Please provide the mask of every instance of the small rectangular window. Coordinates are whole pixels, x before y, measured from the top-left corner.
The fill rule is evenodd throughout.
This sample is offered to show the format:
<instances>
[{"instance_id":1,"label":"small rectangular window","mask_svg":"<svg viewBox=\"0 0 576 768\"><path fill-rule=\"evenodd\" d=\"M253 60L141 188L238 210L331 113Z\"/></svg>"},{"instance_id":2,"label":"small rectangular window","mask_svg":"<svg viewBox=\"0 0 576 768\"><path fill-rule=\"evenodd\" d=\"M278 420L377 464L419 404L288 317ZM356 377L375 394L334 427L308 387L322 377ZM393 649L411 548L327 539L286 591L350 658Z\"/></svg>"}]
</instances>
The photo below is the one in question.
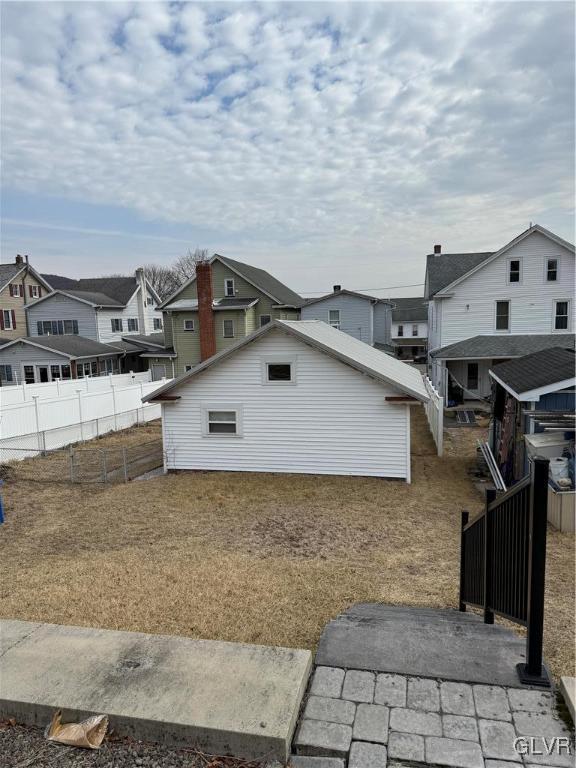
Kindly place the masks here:
<instances>
[{"instance_id":1,"label":"small rectangular window","mask_svg":"<svg viewBox=\"0 0 576 768\"><path fill-rule=\"evenodd\" d=\"M64 334L69 335L78 335L78 320L64 320Z\"/></svg>"},{"instance_id":2,"label":"small rectangular window","mask_svg":"<svg viewBox=\"0 0 576 768\"><path fill-rule=\"evenodd\" d=\"M269 315L260 315L260 325L261 327L271 322L271 316Z\"/></svg>"},{"instance_id":3,"label":"small rectangular window","mask_svg":"<svg viewBox=\"0 0 576 768\"><path fill-rule=\"evenodd\" d=\"M397 333L398 337L403 337L404 335L404 330L403 325L398 325L398 329Z\"/></svg>"},{"instance_id":4,"label":"small rectangular window","mask_svg":"<svg viewBox=\"0 0 576 768\"><path fill-rule=\"evenodd\" d=\"M417 337L418 335L418 326L417 324L413 324L412 327L412 335L413 337Z\"/></svg>"},{"instance_id":5,"label":"small rectangular window","mask_svg":"<svg viewBox=\"0 0 576 768\"><path fill-rule=\"evenodd\" d=\"M3 322L3 326L4 330L12 330L12 314L10 310L3 310L2 312Z\"/></svg>"},{"instance_id":6,"label":"small rectangular window","mask_svg":"<svg viewBox=\"0 0 576 768\"><path fill-rule=\"evenodd\" d=\"M9 382L13 381L12 365L0 365L0 381Z\"/></svg>"},{"instance_id":7,"label":"small rectangular window","mask_svg":"<svg viewBox=\"0 0 576 768\"><path fill-rule=\"evenodd\" d=\"M467 388L470 390L478 390L478 363L468 363L467 370Z\"/></svg>"},{"instance_id":8,"label":"small rectangular window","mask_svg":"<svg viewBox=\"0 0 576 768\"><path fill-rule=\"evenodd\" d=\"M192 370L192 365L185 365L185 372L187 372L191 370Z\"/></svg>"},{"instance_id":9,"label":"small rectangular window","mask_svg":"<svg viewBox=\"0 0 576 768\"><path fill-rule=\"evenodd\" d=\"M496 301L496 330L509 330L510 326L510 301Z\"/></svg>"},{"instance_id":10,"label":"small rectangular window","mask_svg":"<svg viewBox=\"0 0 576 768\"><path fill-rule=\"evenodd\" d=\"M154 301L152 297L147 297L146 301L146 305L149 306L153 305Z\"/></svg>"},{"instance_id":11,"label":"small rectangular window","mask_svg":"<svg viewBox=\"0 0 576 768\"><path fill-rule=\"evenodd\" d=\"M340 310L329 310L329 322L330 326L340 330Z\"/></svg>"},{"instance_id":12,"label":"small rectangular window","mask_svg":"<svg viewBox=\"0 0 576 768\"><path fill-rule=\"evenodd\" d=\"M234 338L235 333L234 326L234 321L230 319L225 319L223 322L223 338Z\"/></svg>"},{"instance_id":13,"label":"small rectangular window","mask_svg":"<svg viewBox=\"0 0 576 768\"><path fill-rule=\"evenodd\" d=\"M569 301L557 301L555 304L555 315L554 330L568 330L569 326Z\"/></svg>"},{"instance_id":14,"label":"small rectangular window","mask_svg":"<svg viewBox=\"0 0 576 768\"><path fill-rule=\"evenodd\" d=\"M184 331L194 331L195 329L195 323L194 319L185 319L183 322L183 327Z\"/></svg>"},{"instance_id":15,"label":"small rectangular window","mask_svg":"<svg viewBox=\"0 0 576 768\"><path fill-rule=\"evenodd\" d=\"M235 290L234 279L226 279L225 282L225 296L228 297L234 297L235 295Z\"/></svg>"},{"instance_id":16,"label":"small rectangular window","mask_svg":"<svg viewBox=\"0 0 576 768\"><path fill-rule=\"evenodd\" d=\"M22 289L21 284L12 284L10 288L11 288L11 295L14 297L22 297Z\"/></svg>"},{"instance_id":17,"label":"small rectangular window","mask_svg":"<svg viewBox=\"0 0 576 768\"><path fill-rule=\"evenodd\" d=\"M519 283L521 278L521 264L520 260L509 260L509 283Z\"/></svg>"},{"instance_id":18,"label":"small rectangular window","mask_svg":"<svg viewBox=\"0 0 576 768\"><path fill-rule=\"evenodd\" d=\"M208 413L208 434L237 434L237 415L236 411L216 411L210 410Z\"/></svg>"},{"instance_id":19,"label":"small rectangular window","mask_svg":"<svg viewBox=\"0 0 576 768\"><path fill-rule=\"evenodd\" d=\"M51 365L50 370L51 375L51 379L53 380L61 378L60 366L58 365Z\"/></svg>"},{"instance_id":20,"label":"small rectangular window","mask_svg":"<svg viewBox=\"0 0 576 768\"><path fill-rule=\"evenodd\" d=\"M71 377L71 372L70 365L66 364L61 366L61 375L62 379L70 379Z\"/></svg>"},{"instance_id":21,"label":"small rectangular window","mask_svg":"<svg viewBox=\"0 0 576 768\"><path fill-rule=\"evenodd\" d=\"M271 382L288 382L292 381L292 365L289 363L282 363L267 363L267 380Z\"/></svg>"},{"instance_id":22,"label":"small rectangular window","mask_svg":"<svg viewBox=\"0 0 576 768\"><path fill-rule=\"evenodd\" d=\"M548 282L556 282L558 273L558 259L547 259L547 265L546 278Z\"/></svg>"},{"instance_id":23,"label":"small rectangular window","mask_svg":"<svg viewBox=\"0 0 576 768\"><path fill-rule=\"evenodd\" d=\"M153 329L156 330L162 330L162 320L159 318L154 318L153 321Z\"/></svg>"},{"instance_id":24,"label":"small rectangular window","mask_svg":"<svg viewBox=\"0 0 576 768\"><path fill-rule=\"evenodd\" d=\"M129 318L128 317L127 322L128 331L138 331L138 319L136 318Z\"/></svg>"},{"instance_id":25,"label":"small rectangular window","mask_svg":"<svg viewBox=\"0 0 576 768\"><path fill-rule=\"evenodd\" d=\"M38 285L32 285L30 286L31 292L31 297L34 298L39 298L40 296L40 289Z\"/></svg>"},{"instance_id":26,"label":"small rectangular window","mask_svg":"<svg viewBox=\"0 0 576 768\"><path fill-rule=\"evenodd\" d=\"M24 375L25 383L30 384L36 383L35 382L34 366L30 365L24 365Z\"/></svg>"},{"instance_id":27,"label":"small rectangular window","mask_svg":"<svg viewBox=\"0 0 576 768\"><path fill-rule=\"evenodd\" d=\"M111 327L113 332L122 332L123 330L123 322L121 318L113 318L115 319L111 319Z\"/></svg>"}]
</instances>

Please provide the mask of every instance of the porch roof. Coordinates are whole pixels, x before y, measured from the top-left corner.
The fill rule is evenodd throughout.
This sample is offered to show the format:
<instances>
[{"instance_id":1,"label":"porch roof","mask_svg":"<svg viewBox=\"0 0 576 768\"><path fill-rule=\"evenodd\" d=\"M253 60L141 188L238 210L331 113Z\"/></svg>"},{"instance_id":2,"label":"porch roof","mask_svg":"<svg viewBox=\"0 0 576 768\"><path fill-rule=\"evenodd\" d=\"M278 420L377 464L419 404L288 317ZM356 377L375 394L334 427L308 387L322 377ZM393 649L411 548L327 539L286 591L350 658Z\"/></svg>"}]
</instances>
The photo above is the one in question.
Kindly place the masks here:
<instances>
[{"instance_id":1,"label":"porch roof","mask_svg":"<svg viewBox=\"0 0 576 768\"><path fill-rule=\"evenodd\" d=\"M490 376L494 379L517 399L523 401L538 400L540 395L560 390L576 385L575 366L575 351L554 347L499 364L490 370Z\"/></svg>"},{"instance_id":2,"label":"porch roof","mask_svg":"<svg viewBox=\"0 0 576 768\"><path fill-rule=\"evenodd\" d=\"M483 359L514 358L556 347L564 349L575 349L575 334L566 334L541 334L537 335L527 334L479 335L435 350L429 353L432 358L448 360L474 360Z\"/></svg>"}]
</instances>

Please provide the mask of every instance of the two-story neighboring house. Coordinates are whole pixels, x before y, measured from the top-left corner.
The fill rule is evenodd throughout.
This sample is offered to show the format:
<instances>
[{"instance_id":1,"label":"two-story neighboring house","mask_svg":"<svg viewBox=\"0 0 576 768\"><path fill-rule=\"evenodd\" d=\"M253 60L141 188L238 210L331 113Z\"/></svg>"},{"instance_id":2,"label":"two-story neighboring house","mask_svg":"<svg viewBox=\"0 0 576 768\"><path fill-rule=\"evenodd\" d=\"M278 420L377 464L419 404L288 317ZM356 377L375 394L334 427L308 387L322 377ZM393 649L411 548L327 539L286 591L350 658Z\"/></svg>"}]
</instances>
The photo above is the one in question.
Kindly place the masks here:
<instances>
[{"instance_id":1,"label":"two-story neighboring house","mask_svg":"<svg viewBox=\"0 0 576 768\"><path fill-rule=\"evenodd\" d=\"M25 306L41 297L49 294L52 289L48 281L35 271L28 261L28 257L17 255L14 263L0 264L0 334L3 339L11 340L29 335Z\"/></svg>"},{"instance_id":2,"label":"two-story neighboring house","mask_svg":"<svg viewBox=\"0 0 576 768\"><path fill-rule=\"evenodd\" d=\"M216 254L207 262L197 266L197 273L159 306L164 316L165 349L162 354L152 351L147 354L154 377L178 375L193 367L206 358L201 349L201 337L213 335L212 354L228 347L274 319L299 320L302 298L265 270ZM203 282L207 296L209 290L212 300L204 319L204 327L201 332L202 319L197 277L201 272L205 278Z\"/></svg>"},{"instance_id":3,"label":"two-story neighboring house","mask_svg":"<svg viewBox=\"0 0 576 768\"><path fill-rule=\"evenodd\" d=\"M449 405L465 399L488 398L491 387L488 371L495 363L552 347L574 348L573 312L574 308L575 246L539 225L533 225L496 252L443 254L439 245L427 258L425 295L429 301L428 310L429 347L428 374Z\"/></svg>"},{"instance_id":4,"label":"two-story neighboring house","mask_svg":"<svg viewBox=\"0 0 576 768\"><path fill-rule=\"evenodd\" d=\"M391 338L398 358L403 359L417 360L425 357L427 352L428 328L428 308L427 301L422 297L405 297L392 299L393 306L392 311L392 325Z\"/></svg>"},{"instance_id":5,"label":"two-story neighboring house","mask_svg":"<svg viewBox=\"0 0 576 768\"><path fill-rule=\"evenodd\" d=\"M301 320L320 320L370 345L391 352L393 348L390 343L391 339L391 303L387 300L345 289L338 285L334 285L332 293L316 298L305 300L301 307Z\"/></svg>"}]
</instances>

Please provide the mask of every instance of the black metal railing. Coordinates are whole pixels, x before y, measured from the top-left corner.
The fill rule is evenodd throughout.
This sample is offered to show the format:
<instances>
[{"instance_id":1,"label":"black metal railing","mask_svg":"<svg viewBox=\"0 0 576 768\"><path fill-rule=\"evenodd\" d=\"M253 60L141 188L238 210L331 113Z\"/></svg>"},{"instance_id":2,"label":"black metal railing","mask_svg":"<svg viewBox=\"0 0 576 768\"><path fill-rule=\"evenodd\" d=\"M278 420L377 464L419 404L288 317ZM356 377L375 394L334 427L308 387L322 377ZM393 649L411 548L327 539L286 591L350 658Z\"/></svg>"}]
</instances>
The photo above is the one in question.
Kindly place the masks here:
<instances>
[{"instance_id":1,"label":"black metal railing","mask_svg":"<svg viewBox=\"0 0 576 768\"><path fill-rule=\"evenodd\" d=\"M548 459L535 458L532 464L531 474L506 492L499 495L494 491L487 491L485 512L470 522L468 512L462 512L460 579L460 610L465 611L468 605L483 609L485 623L493 623L495 614L527 627L526 663L517 666L521 681L535 685L550 685L542 663L548 481Z\"/></svg>"}]
</instances>

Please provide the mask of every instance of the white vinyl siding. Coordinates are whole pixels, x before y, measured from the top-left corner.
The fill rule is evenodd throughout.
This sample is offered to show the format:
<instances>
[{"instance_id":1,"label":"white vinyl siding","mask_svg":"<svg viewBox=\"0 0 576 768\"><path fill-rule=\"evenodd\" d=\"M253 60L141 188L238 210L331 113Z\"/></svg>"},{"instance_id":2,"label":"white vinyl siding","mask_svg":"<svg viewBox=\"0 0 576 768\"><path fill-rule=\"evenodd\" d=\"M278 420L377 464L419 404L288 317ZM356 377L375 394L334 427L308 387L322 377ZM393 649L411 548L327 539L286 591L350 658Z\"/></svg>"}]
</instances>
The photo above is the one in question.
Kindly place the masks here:
<instances>
[{"instance_id":1,"label":"white vinyl siding","mask_svg":"<svg viewBox=\"0 0 576 768\"><path fill-rule=\"evenodd\" d=\"M564 300L574 292L574 254L536 231L513 248L463 281L452 289L453 296L433 301L438 326L437 330L430 329L430 350L441 347L478 335L491 335L495 333L495 301L510 300L510 334L551 334L554 329L554 302ZM521 260L521 282L511 284L508 279L509 261ZM558 259L558 280L546 281L545 267L547 258Z\"/></svg>"},{"instance_id":2,"label":"white vinyl siding","mask_svg":"<svg viewBox=\"0 0 576 768\"><path fill-rule=\"evenodd\" d=\"M408 478L409 435L407 431L407 406L387 403L385 396L402 394L397 390L380 384L338 361L279 331L273 331L173 391L181 399L162 406L164 443L168 469L190 469L359 475ZM203 436L205 403L213 410L229 410L230 402L242 410L242 436L209 440ZM265 386L262 380L262 360L280 358L297 361L296 385L292 386Z\"/></svg>"}]
</instances>

